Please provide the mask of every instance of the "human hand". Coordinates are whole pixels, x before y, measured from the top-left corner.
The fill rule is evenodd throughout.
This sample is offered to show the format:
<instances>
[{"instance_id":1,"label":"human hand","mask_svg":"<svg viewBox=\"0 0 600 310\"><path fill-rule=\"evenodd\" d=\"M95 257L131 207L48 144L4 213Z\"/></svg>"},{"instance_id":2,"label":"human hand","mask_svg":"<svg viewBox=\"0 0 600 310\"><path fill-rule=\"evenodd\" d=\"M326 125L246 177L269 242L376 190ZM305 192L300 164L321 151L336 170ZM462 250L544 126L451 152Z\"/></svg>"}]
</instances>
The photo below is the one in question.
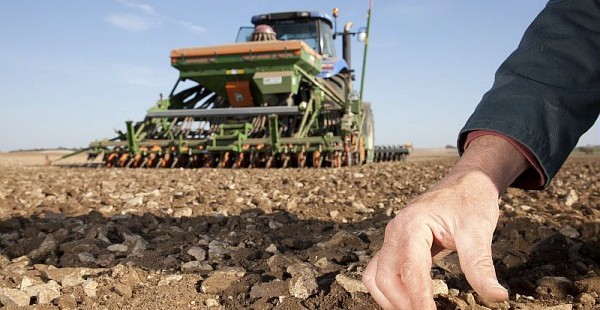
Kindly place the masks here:
<instances>
[{"instance_id":1,"label":"human hand","mask_svg":"<svg viewBox=\"0 0 600 310\"><path fill-rule=\"evenodd\" d=\"M384 242L380 251L373 257L363 275L363 280L374 298L384 309L435 309L430 272L433 257L445 249L457 251L460 259L460 265L468 281L483 298L492 301L499 301L508 299L508 292L497 282L492 260L491 249L492 236L498 219L497 191L484 174L476 172L468 172L450 176L442 181L433 189L418 198L400 212L386 227Z\"/></svg>"},{"instance_id":2,"label":"human hand","mask_svg":"<svg viewBox=\"0 0 600 310\"><path fill-rule=\"evenodd\" d=\"M498 197L518 175L528 167L528 162L511 144L502 138L484 136L474 140L461 159L448 175L427 192L413 201L398 213L394 219L388 223L382 247L369 263L363 275L363 281L376 301L385 309L436 309L433 297L433 285L430 275L433 258L446 250L457 251L461 268L472 287L485 299L491 301L508 300L508 292L497 281L492 259L491 246L493 234L499 216Z\"/></svg>"}]
</instances>

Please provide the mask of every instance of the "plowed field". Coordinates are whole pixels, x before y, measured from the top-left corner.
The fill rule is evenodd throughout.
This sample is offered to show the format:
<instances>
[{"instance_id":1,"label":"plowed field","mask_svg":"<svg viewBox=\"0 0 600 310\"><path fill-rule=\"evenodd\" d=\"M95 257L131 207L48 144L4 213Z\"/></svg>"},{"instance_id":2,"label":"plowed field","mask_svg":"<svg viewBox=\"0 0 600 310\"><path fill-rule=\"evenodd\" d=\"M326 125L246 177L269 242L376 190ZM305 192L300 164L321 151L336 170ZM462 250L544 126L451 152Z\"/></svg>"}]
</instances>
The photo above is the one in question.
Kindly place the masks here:
<instances>
[{"instance_id":1,"label":"plowed field","mask_svg":"<svg viewBox=\"0 0 600 310\"><path fill-rule=\"evenodd\" d=\"M61 164L45 166L43 153L0 153L0 305L8 307L22 306L41 309L379 309L359 281L367 262L382 243L384 227L397 211L443 176L457 159L446 152L413 155L409 161L334 169L225 169L112 169L81 167L82 156ZM503 304L487 304L472 291L461 272L455 255L451 254L431 270L441 292L434 297L440 309L600 309L600 201L600 157L579 155L571 157L547 191L531 192L511 189L500 198L501 217L494 237L493 252L496 268L502 284L510 289L511 301Z\"/></svg>"}]
</instances>

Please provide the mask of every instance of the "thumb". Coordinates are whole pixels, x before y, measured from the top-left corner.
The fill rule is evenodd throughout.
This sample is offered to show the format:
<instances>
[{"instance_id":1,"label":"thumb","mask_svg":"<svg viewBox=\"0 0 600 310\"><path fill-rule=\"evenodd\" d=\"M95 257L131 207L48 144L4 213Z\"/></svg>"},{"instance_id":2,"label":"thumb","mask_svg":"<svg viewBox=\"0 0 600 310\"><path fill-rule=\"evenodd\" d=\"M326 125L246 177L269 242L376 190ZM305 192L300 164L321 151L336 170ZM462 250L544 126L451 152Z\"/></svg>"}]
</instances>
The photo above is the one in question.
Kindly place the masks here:
<instances>
[{"instance_id":1,"label":"thumb","mask_svg":"<svg viewBox=\"0 0 600 310\"><path fill-rule=\"evenodd\" d=\"M491 302L496 302L508 300L508 291L500 285L497 279L492 259L491 242L493 233L485 229L467 230L462 232L460 238L456 238L456 246L461 268L465 275L467 280L478 294L484 299Z\"/></svg>"}]
</instances>

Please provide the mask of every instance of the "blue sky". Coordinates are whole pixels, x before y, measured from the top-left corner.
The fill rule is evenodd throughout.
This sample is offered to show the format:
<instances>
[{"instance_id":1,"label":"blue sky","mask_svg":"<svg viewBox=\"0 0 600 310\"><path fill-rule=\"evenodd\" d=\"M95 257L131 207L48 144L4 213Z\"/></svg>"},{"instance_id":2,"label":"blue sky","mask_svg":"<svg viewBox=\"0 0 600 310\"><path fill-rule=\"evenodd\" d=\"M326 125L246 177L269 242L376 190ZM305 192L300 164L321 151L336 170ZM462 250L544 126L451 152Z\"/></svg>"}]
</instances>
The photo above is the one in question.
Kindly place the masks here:
<instances>
[{"instance_id":1,"label":"blue sky","mask_svg":"<svg viewBox=\"0 0 600 310\"><path fill-rule=\"evenodd\" d=\"M293 10L330 11L334 7L341 8L340 25L351 20L357 26L365 25L368 0L352 1L309 0L305 1L259 0L250 1L214 0L99 0L77 1L62 0L44 1L0 1L0 151L41 147L85 147L91 140L114 137L114 129L124 129L125 119L140 120L163 92L168 95L177 77L177 71L170 66L169 53L172 48L224 44L234 41L239 26L250 26L250 16L260 13ZM494 73L499 65L517 45L525 29L547 2L542 0L467 1L463 0L411 0L405 1L375 0L364 98L372 102L375 115L377 144L413 143L417 147L437 147L455 143L457 133L492 82ZM580 141L580 145L600 144L597 123ZM362 46L355 42L353 54L355 67L362 61Z\"/></svg>"}]
</instances>

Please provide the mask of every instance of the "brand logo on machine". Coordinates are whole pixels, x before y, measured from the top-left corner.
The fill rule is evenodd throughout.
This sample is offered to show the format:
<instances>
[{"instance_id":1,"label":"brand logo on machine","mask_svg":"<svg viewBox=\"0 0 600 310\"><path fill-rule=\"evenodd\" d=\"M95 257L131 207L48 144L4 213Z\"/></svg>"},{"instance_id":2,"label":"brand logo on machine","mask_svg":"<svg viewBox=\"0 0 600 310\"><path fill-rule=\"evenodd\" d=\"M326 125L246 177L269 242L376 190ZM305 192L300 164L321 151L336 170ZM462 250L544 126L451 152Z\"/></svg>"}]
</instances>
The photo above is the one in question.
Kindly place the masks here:
<instances>
[{"instance_id":1,"label":"brand logo on machine","mask_svg":"<svg viewBox=\"0 0 600 310\"><path fill-rule=\"evenodd\" d=\"M235 98L236 102L242 102L244 101L244 97L241 93L237 92L235 92Z\"/></svg>"},{"instance_id":2,"label":"brand logo on machine","mask_svg":"<svg viewBox=\"0 0 600 310\"><path fill-rule=\"evenodd\" d=\"M273 77L267 77L263 78L263 84L266 85L270 85L281 84L282 82L282 77L280 76L277 76Z\"/></svg>"}]
</instances>

